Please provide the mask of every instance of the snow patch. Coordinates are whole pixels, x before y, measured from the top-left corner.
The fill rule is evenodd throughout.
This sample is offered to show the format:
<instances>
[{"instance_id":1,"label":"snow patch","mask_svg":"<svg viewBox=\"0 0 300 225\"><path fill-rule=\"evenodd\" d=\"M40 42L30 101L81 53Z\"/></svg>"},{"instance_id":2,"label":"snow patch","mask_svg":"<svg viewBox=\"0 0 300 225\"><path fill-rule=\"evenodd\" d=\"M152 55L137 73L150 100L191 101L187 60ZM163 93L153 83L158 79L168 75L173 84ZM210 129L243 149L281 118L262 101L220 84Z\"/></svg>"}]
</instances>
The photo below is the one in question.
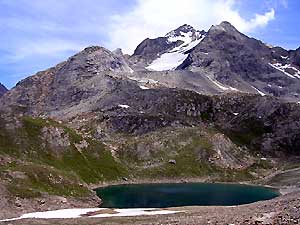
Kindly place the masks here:
<instances>
[{"instance_id":1,"label":"snow patch","mask_svg":"<svg viewBox=\"0 0 300 225\"><path fill-rule=\"evenodd\" d=\"M240 90L237 89L230 86L229 87L230 90L239 92Z\"/></svg>"},{"instance_id":2,"label":"snow patch","mask_svg":"<svg viewBox=\"0 0 300 225\"><path fill-rule=\"evenodd\" d=\"M225 91L229 89L230 88L228 88L224 86L219 82L216 80L215 80L212 78L208 76L206 77L219 88Z\"/></svg>"},{"instance_id":3,"label":"snow patch","mask_svg":"<svg viewBox=\"0 0 300 225\"><path fill-rule=\"evenodd\" d=\"M136 81L140 83L155 84L159 83L160 82L152 79L144 78L131 77L127 77L130 79Z\"/></svg>"},{"instance_id":4,"label":"snow patch","mask_svg":"<svg viewBox=\"0 0 300 225\"><path fill-rule=\"evenodd\" d=\"M151 89L145 86L141 86L143 85L139 86L142 90L146 90Z\"/></svg>"},{"instance_id":5,"label":"snow patch","mask_svg":"<svg viewBox=\"0 0 300 225\"><path fill-rule=\"evenodd\" d=\"M66 219L73 218L78 218L81 216L79 215L85 214L89 212L93 212L99 210L101 210L101 208L92 208L86 209L88 208L84 208L80 209L66 209L51 211L41 212L37 212L25 214L17 218L9 219L5 220L1 220L1 222L6 221L10 221L24 219L32 218L45 219L55 219L62 218Z\"/></svg>"},{"instance_id":6,"label":"snow patch","mask_svg":"<svg viewBox=\"0 0 300 225\"><path fill-rule=\"evenodd\" d=\"M154 71L161 71L170 70L174 70L180 65L181 65L188 56L182 53L178 52L174 52L172 53L166 53L162 55L157 59L152 62L146 69Z\"/></svg>"},{"instance_id":7,"label":"snow patch","mask_svg":"<svg viewBox=\"0 0 300 225\"><path fill-rule=\"evenodd\" d=\"M250 86L257 91L261 96L265 96L266 94L261 91L253 86Z\"/></svg>"},{"instance_id":8,"label":"snow patch","mask_svg":"<svg viewBox=\"0 0 300 225\"><path fill-rule=\"evenodd\" d=\"M51 211L41 212L37 212L25 214L17 218L2 220L0 222L6 222L24 219L64 219L79 218L84 216L82 215L88 215L84 217L92 218L115 217L129 217L133 216L154 215L163 215L179 213L185 211L178 211L161 209L149 208L145 209L141 208L129 209L118 209L96 208L81 208L83 209L77 208L79 209L66 209ZM105 212L105 210L111 210L111 213ZM87 214L94 214L90 216ZM103 211L103 213L100 212Z\"/></svg>"},{"instance_id":9,"label":"snow patch","mask_svg":"<svg viewBox=\"0 0 300 225\"><path fill-rule=\"evenodd\" d=\"M131 107L128 105L123 105L121 104L117 106L119 106L119 107L127 109Z\"/></svg>"},{"instance_id":10,"label":"snow patch","mask_svg":"<svg viewBox=\"0 0 300 225\"><path fill-rule=\"evenodd\" d=\"M300 80L300 71L296 68L292 66L289 64L282 65L281 63L277 63L273 64L269 63L269 65L278 70L282 72L289 77L294 79L299 78ZM287 69L291 69L295 71L295 74L290 74L285 71Z\"/></svg>"},{"instance_id":11,"label":"snow patch","mask_svg":"<svg viewBox=\"0 0 300 225\"><path fill-rule=\"evenodd\" d=\"M100 215L90 216L94 218L109 217L123 217L134 216L153 215L162 215L173 214L178 212L180 211L166 210L152 209L146 208L148 209L117 209L113 210L118 213L114 214L98 214Z\"/></svg>"},{"instance_id":12,"label":"snow patch","mask_svg":"<svg viewBox=\"0 0 300 225\"><path fill-rule=\"evenodd\" d=\"M233 87L229 86L227 87L223 86L223 84L216 80L208 76L206 77L219 88L224 91L229 91L227 90L235 91L239 92L239 90Z\"/></svg>"},{"instance_id":13,"label":"snow patch","mask_svg":"<svg viewBox=\"0 0 300 225\"><path fill-rule=\"evenodd\" d=\"M200 43L205 37L205 35L201 35L200 33L196 33L196 41L195 38L192 32L186 32L188 33L181 32L179 36L168 34L168 42L173 43L171 42L184 41L182 42L184 43L179 46L174 48L168 52L163 54L158 58L153 61L150 65L145 68L152 71L159 71L174 70L185 61L188 56L186 52L192 49Z\"/></svg>"},{"instance_id":14,"label":"snow patch","mask_svg":"<svg viewBox=\"0 0 300 225\"><path fill-rule=\"evenodd\" d=\"M240 114L238 113L232 113L236 116Z\"/></svg>"}]
</instances>

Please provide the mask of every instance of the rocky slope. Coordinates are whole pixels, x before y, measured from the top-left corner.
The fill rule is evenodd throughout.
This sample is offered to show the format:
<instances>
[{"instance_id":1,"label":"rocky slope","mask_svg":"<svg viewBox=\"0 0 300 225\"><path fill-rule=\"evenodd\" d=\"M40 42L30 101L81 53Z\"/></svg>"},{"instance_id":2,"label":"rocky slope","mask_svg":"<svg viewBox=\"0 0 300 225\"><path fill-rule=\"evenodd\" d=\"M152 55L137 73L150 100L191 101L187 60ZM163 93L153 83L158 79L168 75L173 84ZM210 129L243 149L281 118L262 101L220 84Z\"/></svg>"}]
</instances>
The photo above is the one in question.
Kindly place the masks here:
<instances>
[{"instance_id":1,"label":"rocky slope","mask_svg":"<svg viewBox=\"0 0 300 225\"><path fill-rule=\"evenodd\" d=\"M6 87L0 83L0 97L1 97L8 91Z\"/></svg>"},{"instance_id":2,"label":"rocky slope","mask_svg":"<svg viewBox=\"0 0 300 225\"><path fill-rule=\"evenodd\" d=\"M18 83L16 87L11 90L3 100L3 110L14 112L26 112L32 115L48 114L52 116L63 116L64 114L71 116L75 113L88 111L92 111L97 104L102 98L120 90L131 92L131 89L140 89L129 81L112 77L121 74L131 73L131 70L125 62L124 64L124 58L117 53L113 53L101 47L89 47L62 63L48 70L40 72L33 76L27 78Z\"/></svg>"}]
</instances>

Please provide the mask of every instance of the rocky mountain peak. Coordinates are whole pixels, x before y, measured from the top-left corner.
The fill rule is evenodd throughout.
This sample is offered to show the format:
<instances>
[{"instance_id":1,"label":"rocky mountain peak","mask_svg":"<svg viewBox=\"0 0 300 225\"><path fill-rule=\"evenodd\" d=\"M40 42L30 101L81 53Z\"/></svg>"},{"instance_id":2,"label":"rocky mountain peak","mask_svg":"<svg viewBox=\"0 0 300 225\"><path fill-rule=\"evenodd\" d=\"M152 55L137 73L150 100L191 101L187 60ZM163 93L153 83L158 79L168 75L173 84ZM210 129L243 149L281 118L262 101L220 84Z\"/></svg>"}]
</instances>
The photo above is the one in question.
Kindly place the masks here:
<instances>
[{"instance_id":1,"label":"rocky mountain peak","mask_svg":"<svg viewBox=\"0 0 300 225\"><path fill-rule=\"evenodd\" d=\"M236 29L230 22L226 21L222 21L219 25L216 26L220 26L225 28Z\"/></svg>"},{"instance_id":2,"label":"rocky mountain peak","mask_svg":"<svg viewBox=\"0 0 300 225\"><path fill-rule=\"evenodd\" d=\"M81 71L84 67L89 73L96 74L103 71L122 72L130 72L132 71L124 60L122 51L118 50L119 51L112 52L107 49L103 47L97 46L91 46L86 48L82 51L70 58L67 62L66 66L70 67L72 71Z\"/></svg>"},{"instance_id":3,"label":"rocky mountain peak","mask_svg":"<svg viewBox=\"0 0 300 225\"><path fill-rule=\"evenodd\" d=\"M181 39L184 38L191 38L192 40L192 41L200 39L205 33L205 31L199 31L195 29L195 28L190 25L186 24L184 24L176 29L168 33L167 33L165 37L167 37L170 42L175 42L179 40L183 41L185 41Z\"/></svg>"},{"instance_id":4,"label":"rocky mountain peak","mask_svg":"<svg viewBox=\"0 0 300 225\"><path fill-rule=\"evenodd\" d=\"M172 32L167 33L166 37L167 36L180 35L182 35L179 33L184 32L182 33L194 32L196 31L191 25L185 24L181 26L176 29L171 31Z\"/></svg>"},{"instance_id":5,"label":"rocky mountain peak","mask_svg":"<svg viewBox=\"0 0 300 225\"><path fill-rule=\"evenodd\" d=\"M8 90L4 85L0 83L0 97L5 94Z\"/></svg>"},{"instance_id":6,"label":"rocky mountain peak","mask_svg":"<svg viewBox=\"0 0 300 225\"><path fill-rule=\"evenodd\" d=\"M209 35L217 35L221 33L226 34L233 36L239 37L241 38L245 36L241 33L230 23L226 21L224 21L218 25L212 25L208 32Z\"/></svg>"},{"instance_id":7,"label":"rocky mountain peak","mask_svg":"<svg viewBox=\"0 0 300 225\"><path fill-rule=\"evenodd\" d=\"M91 46L87 47L77 54L90 54L94 52L98 51L102 49L104 50L104 48L99 46Z\"/></svg>"},{"instance_id":8,"label":"rocky mountain peak","mask_svg":"<svg viewBox=\"0 0 300 225\"><path fill-rule=\"evenodd\" d=\"M118 48L114 50L113 53L120 56L123 56L123 52L121 48Z\"/></svg>"}]
</instances>

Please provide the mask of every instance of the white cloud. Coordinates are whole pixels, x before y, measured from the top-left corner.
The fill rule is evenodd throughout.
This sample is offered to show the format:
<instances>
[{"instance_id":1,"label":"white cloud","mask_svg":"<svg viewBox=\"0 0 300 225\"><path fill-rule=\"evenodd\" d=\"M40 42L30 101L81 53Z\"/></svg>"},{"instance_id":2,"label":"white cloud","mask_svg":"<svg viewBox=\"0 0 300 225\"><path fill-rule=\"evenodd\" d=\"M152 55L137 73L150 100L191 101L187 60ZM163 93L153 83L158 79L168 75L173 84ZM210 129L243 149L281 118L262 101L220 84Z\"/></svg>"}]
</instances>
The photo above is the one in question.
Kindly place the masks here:
<instances>
[{"instance_id":1,"label":"white cloud","mask_svg":"<svg viewBox=\"0 0 300 225\"><path fill-rule=\"evenodd\" d=\"M269 22L275 18L275 10L272 9L264 14L256 14L253 19L248 20L244 19L236 8L237 0L184 0L137 0L136 5L131 11L125 14L112 16L112 22L108 29L110 41L106 44L110 49L121 47L125 53L132 53L135 47L144 39L148 37L152 38L163 35L173 29L185 23L189 24L198 29L203 29L207 30L212 24L218 24L223 21L229 21L238 29L243 32L252 32L257 28L266 26Z\"/></svg>"},{"instance_id":2,"label":"white cloud","mask_svg":"<svg viewBox=\"0 0 300 225\"><path fill-rule=\"evenodd\" d=\"M15 55L12 56L12 59L17 60L23 59L32 56L49 56L47 57L54 56L59 56L60 54L64 54L67 52L72 51L81 51L85 46L86 48L86 44L82 44L70 41L70 40L51 39L47 39L45 40L41 40L33 42L27 42L26 45L20 46L18 46L17 50Z\"/></svg>"}]
</instances>

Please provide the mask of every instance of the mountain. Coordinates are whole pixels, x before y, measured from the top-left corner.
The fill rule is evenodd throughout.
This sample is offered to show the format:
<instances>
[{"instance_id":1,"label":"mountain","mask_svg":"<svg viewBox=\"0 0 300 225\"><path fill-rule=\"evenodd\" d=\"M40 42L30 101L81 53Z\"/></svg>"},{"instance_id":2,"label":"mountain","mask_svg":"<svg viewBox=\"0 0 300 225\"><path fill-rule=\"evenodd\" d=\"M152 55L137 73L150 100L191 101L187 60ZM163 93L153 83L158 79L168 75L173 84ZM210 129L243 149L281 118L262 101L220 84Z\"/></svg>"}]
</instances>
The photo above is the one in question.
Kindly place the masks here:
<instances>
[{"instance_id":1,"label":"mountain","mask_svg":"<svg viewBox=\"0 0 300 225\"><path fill-rule=\"evenodd\" d=\"M119 78L117 74L130 74L132 71L124 61L123 57L104 48L100 47L89 47L67 60L48 70L40 72L19 82L7 95L3 102L3 106L8 110L21 110L35 116L48 113L52 116L71 116L75 113L81 112L92 111L101 100L108 95L118 91L120 89L125 92L126 89L139 88L130 83L130 81ZM121 87L126 85L123 89Z\"/></svg>"},{"instance_id":2,"label":"mountain","mask_svg":"<svg viewBox=\"0 0 300 225\"><path fill-rule=\"evenodd\" d=\"M5 86L0 83L0 96L1 98L3 94L4 95L8 90Z\"/></svg>"},{"instance_id":3,"label":"mountain","mask_svg":"<svg viewBox=\"0 0 300 225\"><path fill-rule=\"evenodd\" d=\"M142 70L140 61L144 63L144 75L139 76L149 78L153 75L157 81L164 83L166 69L170 75L168 79L172 79L173 73L177 78L178 82L170 84L172 85L206 94L213 94L227 92L233 92L256 93L262 95L270 95L290 101L299 102L300 75L299 58L299 49L288 51L279 47L271 47L258 40L248 37L240 32L227 22L224 22L219 25L211 27L208 32L197 32L192 27L185 25L173 31L164 37L151 40L147 39L139 45L130 60L132 67L139 66L139 70ZM149 57L147 48L152 49L150 43L155 43L156 46L159 40L164 40L164 43L171 43L173 44L178 42L168 42L171 34L175 34L174 40L185 39L185 42L181 46L175 45L162 45L169 48L159 48ZM189 85L182 85L181 82L190 83L194 84L194 88ZM182 27L189 27L187 33L182 32ZM145 72L150 70L161 71L154 73L149 73ZM186 70L191 75L186 76ZM180 71L181 75L175 72Z\"/></svg>"},{"instance_id":4,"label":"mountain","mask_svg":"<svg viewBox=\"0 0 300 225\"><path fill-rule=\"evenodd\" d=\"M191 126L210 122L229 135L233 133L240 135L253 133L252 139L246 141L250 148L258 148L262 152L266 151L272 154L281 151L299 153L294 144L299 138L299 132L292 124L299 120L299 107L295 104L284 102L298 100L296 92L300 86L297 74L290 71L297 70L299 62L299 49L294 51L287 51L279 47L271 48L260 41L248 37L238 31L229 22L224 22L219 25L211 27L208 32L198 31L188 25L184 25L157 39L147 39L140 44L131 57L125 57L120 49L112 52L102 47L93 46L87 48L54 67L36 74L21 81L0 100L2 107L2 112L8 115L18 115L35 117L50 118L59 121L66 121L76 127L77 121L82 119L96 130L102 130L103 134L109 135L116 132L123 132L139 135L154 131L171 126ZM249 124L251 120L256 121L259 131L253 131ZM286 67L284 71L275 69L280 63ZM169 67L167 71L153 71L154 69L161 70L161 66ZM146 63L141 71L141 62ZM282 118L283 112L287 114L286 118ZM232 125L228 118L232 118L234 122ZM281 99L272 98L273 94ZM240 115L232 117L234 112ZM282 131L286 131L289 135L285 135ZM219 93L220 97L212 96ZM133 63L138 59L138 65ZM266 140L270 144L263 144ZM180 65L175 66L174 61ZM282 143L283 139L289 140Z\"/></svg>"},{"instance_id":5,"label":"mountain","mask_svg":"<svg viewBox=\"0 0 300 225\"><path fill-rule=\"evenodd\" d=\"M161 37L154 39L148 39L148 38L138 45L130 59L134 65L135 70L141 67L145 67L150 70L170 70L175 69L178 65L182 63L186 57L184 53L190 50L198 44L205 35L205 31L198 31L189 25L186 24L170 32L163 37Z\"/></svg>"},{"instance_id":6,"label":"mountain","mask_svg":"<svg viewBox=\"0 0 300 225\"><path fill-rule=\"evenodd\" d=\"M219 25L213 26L207 31L198 31L188 25L184 25L162 37L144 40L136 49L132 56L124 55L120 49L113 51L97 46L88 47L65 61L51 68L24 79L0 98L0 193L2 197L0 209L6 216L13 212L38 210L50 208L54 209L86 205L95 206L99 202L91 188L94 184L132 181L159 180L243 181L253 182L272 173L276 169L280 170L298 163L300 139L300 107L298 103L299 79L299 49L288 51L279 47L270 47L262 42L246 36L238 31L230 23L224 22Z\"/></svg>"}]
</instances>

